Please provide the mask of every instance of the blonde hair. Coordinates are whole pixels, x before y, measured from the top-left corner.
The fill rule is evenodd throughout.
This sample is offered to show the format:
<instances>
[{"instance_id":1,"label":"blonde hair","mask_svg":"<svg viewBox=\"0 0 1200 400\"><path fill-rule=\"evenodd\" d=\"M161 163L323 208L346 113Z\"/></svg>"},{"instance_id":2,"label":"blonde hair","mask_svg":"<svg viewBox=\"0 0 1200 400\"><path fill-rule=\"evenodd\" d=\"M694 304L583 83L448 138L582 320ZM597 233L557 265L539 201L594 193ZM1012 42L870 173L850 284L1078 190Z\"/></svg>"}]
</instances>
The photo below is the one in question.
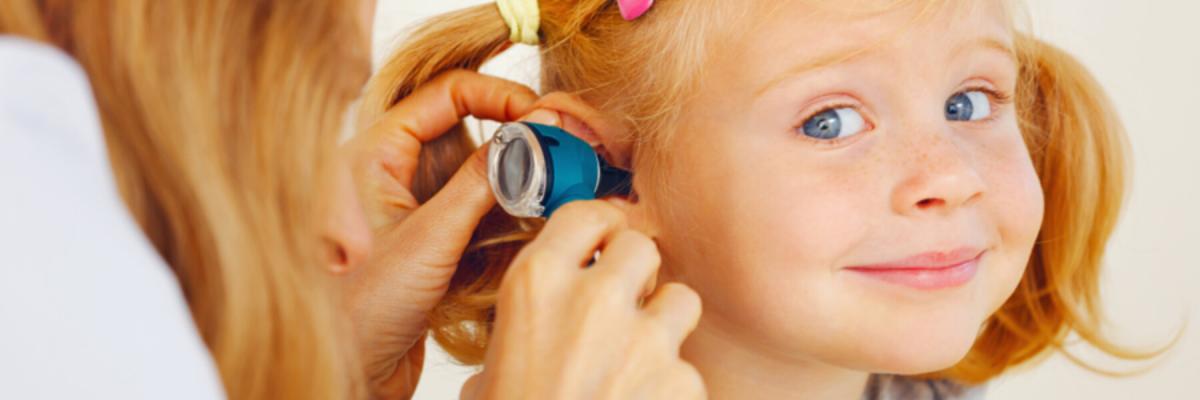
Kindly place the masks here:
<instances>
[{"instance_id":1,"label":"blonde hair","mask_svg":"<svg viewBox=\"0 0 1200 400\"><path fill-rule=\"evenodd\" d=\"M339 315L331 282L321 265L319 199L346 108L356 97L369 72L368 40L356 1L301 1L5 0L0 7L0 32L22 35L55 45L73 56L88 73L101 116L112 167L125 202L149 239L177 275L198 329L217 362L227 394L232 399L280 398L321 399L363 396L362 377L346 322Z\"/></svg>"},{"instance_id":2,"label":"blonde hair","mask_svg":"<svg viewBox=\"0 0 1200 400\"><path fill-rule=\"evenodd\" d=\"M1106 243L1116 223L1126 189L1127 149L1124 130L1110 101L1086 69L1065 52L1024 34L1017 34L1016 47L1021 68L1018 93L1020 124L1045 192L1045 223L1020 285L1003 307L988 319L969 354L954 367L921 377L952 379L972 384L984 381L1052 349L1064 350L1064 338L1072 331L1098 349L1122 359L1149 359L1164 350L1142 352L1125 349L1102 336L1098 283ZM614 2L606 0L542 0L542 85L545 90L574 92L611 115L624 119L626 130L634 135L634 161L640 172L667 153L666 136L679 116L680 108L694 88L714 38L733 34L714 35L712 30L725 29L716 18L728 19L735 9L713 10L720 2L688 1L659 1L650 15L632 23L621 19ZM368 86L361 120L369 120L410 93L413 88L450 69L475 69L508 46L509 31L494 6L484 5L436 17L415 30ZM464 256L444 300L431 314L431 329L436 340L462 363L481 363L494 318L495 293L505 268L517 250L538 228L536 221L515 221L493 211L480 227L470 251ZM423 149L422 171L417 180L424 200L438 188L474 148L461 126L456 131ZM667 185L649 184L643 172L635 186L640 193Z\"/></svg>"}]
</instances>

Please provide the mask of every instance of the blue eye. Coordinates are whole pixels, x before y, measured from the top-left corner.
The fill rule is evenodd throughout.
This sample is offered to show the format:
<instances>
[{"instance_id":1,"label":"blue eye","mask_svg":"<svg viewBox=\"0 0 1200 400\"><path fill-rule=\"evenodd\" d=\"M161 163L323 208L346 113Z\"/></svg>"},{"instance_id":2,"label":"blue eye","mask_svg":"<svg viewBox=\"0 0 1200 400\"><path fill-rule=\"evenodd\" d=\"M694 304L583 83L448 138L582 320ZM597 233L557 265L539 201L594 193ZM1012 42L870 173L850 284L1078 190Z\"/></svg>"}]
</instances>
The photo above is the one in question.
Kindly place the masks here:
<instances>
[{"instance_id":1,"label":"blue eye","mask_svg":"<svg viewBox=\"0 0 1200 400\"><path fill-rule=\"evenodd\" d=\"M848 137L863 132L865 125L864 117L854 108L842 107L825 111L815 115L804 122L801 130L804 135L817 139L828 140Z\"/></svg>"},{"instance_id":2,"label":"blue eye","mask_svg":"<svg viewBox=\"0 0 1200 400\"><path fill-rule=\"evenodd\" d=\"M976 121L986 118L991 115L992 107L988 94L977 90L957 93L947 100L945 107L945 115L947 120L952 121Z\"/></svg>"}]
</instances>

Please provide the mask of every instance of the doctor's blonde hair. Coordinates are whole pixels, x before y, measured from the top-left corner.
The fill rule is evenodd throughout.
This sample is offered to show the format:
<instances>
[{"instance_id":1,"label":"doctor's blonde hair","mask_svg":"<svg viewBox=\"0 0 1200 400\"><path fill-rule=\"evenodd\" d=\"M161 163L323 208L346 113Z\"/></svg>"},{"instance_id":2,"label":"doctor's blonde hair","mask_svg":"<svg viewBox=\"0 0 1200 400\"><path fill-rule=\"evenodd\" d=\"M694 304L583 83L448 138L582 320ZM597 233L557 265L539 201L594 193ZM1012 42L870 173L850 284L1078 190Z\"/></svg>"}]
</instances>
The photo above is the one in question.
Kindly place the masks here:
<instances>
[{"instance_id":1,"label":"doctor's blonde hair","mask_svg":"<svg viewBox=\"0 0 1200 400\"><path fill-rule=\"evenodd\" d=\"M1015 42L1020 78L1017 97L1021 130L1045 192L1045 222L1020 284L1005 304L987 320L971 350L957 365L922 378L946 378L968 383L982 382L1055 349L1065 352L1065 338L1072 331L1092 346L1120 359L1147 360L1161 352L1130 350L1111 342L1101 332L1103 318L1098 287L1105 247L1117 221L1127 186L1127 144L1124 130L1109 99L1090 73L1070 55L1029 35L1018 33ZM744 11L718 1L659 1L649 15L634 22L623 21L613 0L541 0L542 89L573 92L605 112L623 119L634 140L633 158L639 181L634 185L640 194L655 189L651 164L669 152L668 135L689 91L695 86L710 49L705 41L721 35L737 37L720 22ZM416 29L369 84L359 121L369 121L437 75L455 69L476 69L509 46L509 30L494 5L484 5L438 16ZM537 221L517 221L494 209L478 228L471 250L463 257L446 297L430 316L433 337L460 362L475 364L482 362L493 322L496 291L507 264L538 227ZM432 196L475 148L461 124L455 131L423 147L416 192L421 202ZM940 6L935 0L926 7Z\"/></svg>"},{"instance_id":2,"label":"doctor's blonde hair","mask_svg":"<svg viewBox=\"0 0 1200 400\"><path fill-rule=\"evenodd\" d=\"M322 191L347 107L358 95L370 72L367 30L361 23L361 1L261 0L156 1L152 0L5 0L0 3L0 32L19 35L57 46L79 62L90 78L118 188L133 216L178 279L196 325L218 367L229 399L326 399L364 397L363 379L346 321L342 321L320 249Z\"/></svg>"}]
</instances>

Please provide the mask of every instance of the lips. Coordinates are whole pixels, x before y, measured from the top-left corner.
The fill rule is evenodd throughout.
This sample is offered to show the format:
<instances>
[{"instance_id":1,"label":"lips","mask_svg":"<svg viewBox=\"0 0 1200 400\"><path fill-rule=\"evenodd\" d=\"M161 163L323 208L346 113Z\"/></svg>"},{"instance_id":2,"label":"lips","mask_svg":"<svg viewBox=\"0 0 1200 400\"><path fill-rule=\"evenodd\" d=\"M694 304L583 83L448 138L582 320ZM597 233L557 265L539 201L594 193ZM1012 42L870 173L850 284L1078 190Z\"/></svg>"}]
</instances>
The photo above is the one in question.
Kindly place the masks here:
<instances>
[{"instance_id":1,"label":"lips","mask_svg":"<svg viewBox=\"0 0 1200 400\"><path fill-rule=\"evenodd\" d=\"M921 290L938 290L960 286L970 281L978 271L978 265L985 251L974 247L962 247L954 250L943 252L928 252L897 260L876 264L850 266L845 269L856 274L890 283Z\"/></svg>"}]
</instances>

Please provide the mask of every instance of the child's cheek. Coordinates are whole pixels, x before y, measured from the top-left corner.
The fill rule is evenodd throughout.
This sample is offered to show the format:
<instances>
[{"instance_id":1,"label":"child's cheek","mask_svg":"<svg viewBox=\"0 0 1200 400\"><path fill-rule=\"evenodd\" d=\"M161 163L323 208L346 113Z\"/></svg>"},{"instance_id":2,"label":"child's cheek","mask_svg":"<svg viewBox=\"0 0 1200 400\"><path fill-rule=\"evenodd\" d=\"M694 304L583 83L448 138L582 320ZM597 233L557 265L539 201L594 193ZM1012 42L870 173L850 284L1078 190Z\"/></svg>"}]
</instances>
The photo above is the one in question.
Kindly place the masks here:
<instances>
[{"instance_id":1,"label":"child's cheek","mask_svg":"<svg viewBox=\"0 0 1200 400\"><path fill-rule=\"evenodd\" d=\"M986 210L998 225L1003 235L1002 240L1007 243L1023 245L1031 245L1040 229L1044 210L1044 198L1040 181L1034 168L1027 148L1015 124L1009 128L992 137L996 138L982 145L989 150L983 153L983 158L981 175L987 180L989 204Z\"/></svg>"},{"instance_id":2,"label":"child's cheek","mask_svg":"<svg viewBox=\"0 0 1200 400\"><path fill-rule=\"evenodd\" d=\"M998 238L994 267L986 283L992 298L992 310L998 308L1010 295L1020 281L1041 228L1044 215L1044 197L1040 181L1033 166L1027 149L1014 127L1014 132L1005 136L1008 140L991 143L982 174L987 181L989 193L981 207L985 220L993 224Z\"/></svg>"}]
</instances>

